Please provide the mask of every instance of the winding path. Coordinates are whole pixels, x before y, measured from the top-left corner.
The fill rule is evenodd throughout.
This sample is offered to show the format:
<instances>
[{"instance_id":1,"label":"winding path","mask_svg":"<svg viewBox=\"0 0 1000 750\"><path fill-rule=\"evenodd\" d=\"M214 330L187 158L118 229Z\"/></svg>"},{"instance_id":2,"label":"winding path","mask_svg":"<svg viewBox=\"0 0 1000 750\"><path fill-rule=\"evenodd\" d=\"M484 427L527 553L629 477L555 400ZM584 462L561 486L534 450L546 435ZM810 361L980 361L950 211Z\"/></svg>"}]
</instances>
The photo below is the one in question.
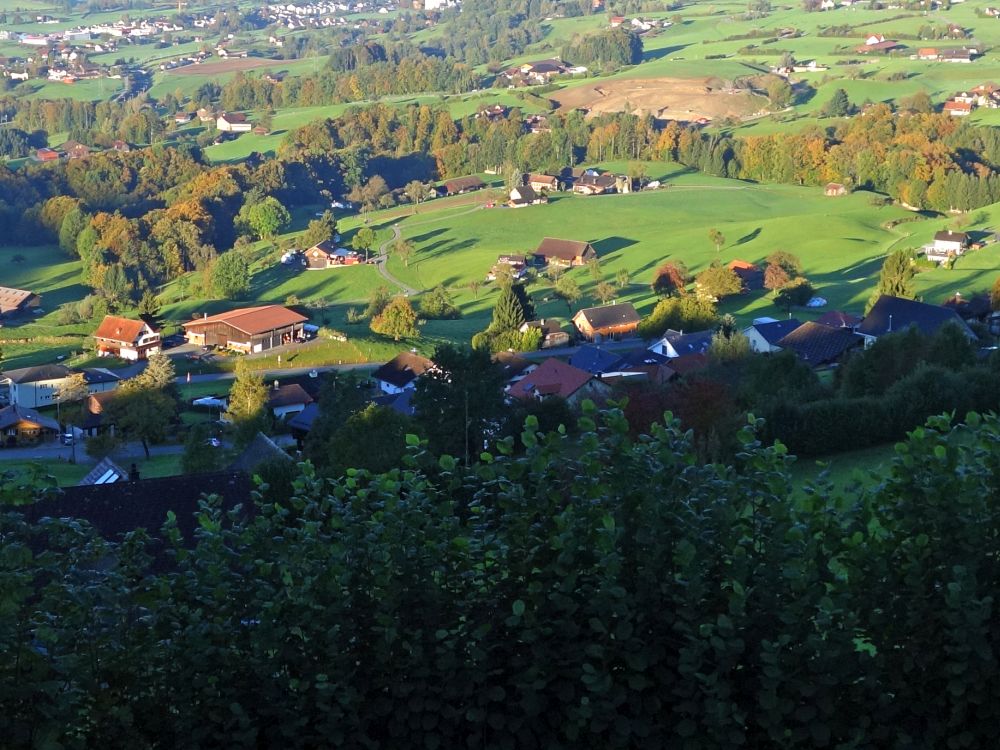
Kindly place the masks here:
<instances>
[{"instance_id":1,"label":"winding path","mask_svg":"<svg viewBox=\"0 0 1000 750\"><path fill-rule=\"evenodd\" d=\"M379 250L379 254L376 258L376 267L381 276L389 282L402 289L406 296L418 295L419 291L405 284L389 273L387 269L388 251L390 244L394 243L402 236L398 225L392 227L393 236L380 245Z\"/></svg>"}]
</instances>

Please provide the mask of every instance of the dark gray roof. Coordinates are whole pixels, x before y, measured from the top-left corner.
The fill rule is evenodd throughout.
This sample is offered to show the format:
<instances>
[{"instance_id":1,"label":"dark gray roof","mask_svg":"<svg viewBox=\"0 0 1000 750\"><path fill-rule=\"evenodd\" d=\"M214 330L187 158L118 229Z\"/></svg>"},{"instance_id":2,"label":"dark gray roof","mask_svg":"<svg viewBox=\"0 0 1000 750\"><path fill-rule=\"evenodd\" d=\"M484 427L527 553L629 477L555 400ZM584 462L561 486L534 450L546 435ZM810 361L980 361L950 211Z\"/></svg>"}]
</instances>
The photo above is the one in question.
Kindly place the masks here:
<instances>
[{"instance_id":1,"label":"dark gray roof","mask_svg":"<svg viewBox=\"0 0 1000 750\"><path fill-rule=\"evenodd\" d=\"M408 389L400 393L376 397L373 401L376 405L389 408L397 412L406 416L413 416L415 413L415 407L412 402L414 390Z\"/></svg>"},{"instance_id":2,"label":"dark gray roof","mask_svg":"<svg viewBox=\"0 0 1000 750\"><path fill-rule=\"evenodd\" d=\"M638 323L641 319L639 315L631 303L619 303L598 307L582 309L576 314L584 317L594 329L626 324Z\"/></svg>"},{"instance_id":3,"label":"dark gray roof","mask_svg":"<svg viewBox=\"0 0 1000 750\"><path fill-rule=\"evenodd\" d=\"M768 344L774 345L778 345L778 341L802 325L802 323L796 319L788 319L765 323L756 324L752 326Z\"/></svg>"},{"instance_id":4,"label":"dark gray roof","mask_svg":"<svg viewBox=\"0 0 1000 750\"><path fill-rule=\"evenodd\" d=\"M53 431L59 431L60 427L57 421L49 417L44 416L32 409L30 409L14 404L0 409L0 429L5 429L13 426L23 421L29 421L36 424L45 429Z\"/></svg>"},{"instance_id":5,"label":"dark gray roof","mask_svg":"<svg viewBox=\"0 0 1000 750\"><path fill-rule=\"evenodd\" d=\"M262 433L258 432L250 443L229 467L231 471L237 471L252 474L263 464L273 460L288 462L292 461L291 457L281 448L268 437Z\"/></svg>"},{"instance_id":6,"label":"dark gray roof","mask_svg":"<svg viewBox=\"0 0 1000 750\"><path fill-rule=\"evenodd\" d=\"M814 367L834 362L849 349L861 343L861 339L855 335L850 328L825 325L815 322L807 321L776 342L778 346L791 350L804 362Z\"/></svg>"},{"instance_id":7,"label":"dark gray roof","mask_svg":"<svg viewBox=\"0 0 1000 750\"><path fill-rule=\"evenodd\" d=\"M293 416L288 420L288 426L292 429L307 432L311 430L313 423L319 414L319 405L316 401L307 405L304 410Z\"/></svg>"},{"instance_id":8,"label":"dark gray roof","mask_svg":"<svg viewBox=\"0 0 1000 750\"><path fill-rule=\"evenodd\" d=\"M714 330L708 330L685 333L669 329L665 332L664 337L670 344L679 356L691 354L703 354L709 349L714 335Z\"/></svg>"},{"instance_id":9,"label":"dark gray roof","mask_svg":"<svg viewBox=\"0 0 1000 750\"><path fill-rule=\"evenodd\" d=\"M592 345L584 344L571 357L569 363L573 366L585 371L593 375L601 374L618 369L622 361L622 357L617 354Z\"/></svg>"},{"instance_id":10,"label":"dark gray roof","mask_svg":"<svg viewBox=\"0 0 1000 750\"><path fill-rule=\"evenodd\" d=\"M964 321L953 310L912 300L883 295L882 294L856 331L860 335L878 337L889 333L903 331L912 326L916 328L926 335L932 335L946 323L953 322L961 328L969 338L974 339L975 335Z\"/></svg>"},{"instance_id":11,"label":"dark gray roof","mask_svg":"<svg viewBox=\"0 0 1000 750\"><path fill-rule=\"evenodd\" d=\"M69 368L63 365L53 364L9 370L4 371L3 375L14 383L28 383L49 380L55 380L67 377L71 372Z\"/></svg>"},{"instance_id":12,"label":"dark gray roof","mask_svg":"<svg viewBox=\"0 0 1000 750\"><path fill-rule=\"evenodd\" d=\"M968 234L961 232L956 232L949 230L938 231L934 236L934 241L940 241L960 242L965 245L969 239Z\"/></svg>"}]
</instances>

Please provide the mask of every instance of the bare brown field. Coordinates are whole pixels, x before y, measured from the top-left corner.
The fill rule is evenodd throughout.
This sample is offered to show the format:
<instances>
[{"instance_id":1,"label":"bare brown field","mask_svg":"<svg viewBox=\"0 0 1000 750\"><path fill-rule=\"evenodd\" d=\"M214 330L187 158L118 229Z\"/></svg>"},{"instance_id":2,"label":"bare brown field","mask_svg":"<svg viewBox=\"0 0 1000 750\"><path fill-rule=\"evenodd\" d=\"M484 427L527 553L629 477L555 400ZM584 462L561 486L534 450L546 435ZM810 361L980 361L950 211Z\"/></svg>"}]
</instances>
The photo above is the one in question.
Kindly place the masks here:
<instances>
[{"instance_id":1,"label":"bare brown field","mask_svg":"<svg viewBox=\"0 0 1000 750\"><path fill-rule=\"evenodd\" d=\"M237 58L237 59L189 65L167 71L167 75L200 76L210 76L265 67L272 67L287 62L256 58Z\"/></svg>"},{"instance_id":2,"label":"bare brown field","mask_svg":"<svg viewBox=\"0 0 1000 750\"><path fill-rule=\"evenodd\" d=\"M588 117L623 111L642 115L649 114L658 119L692 121L703 118L712 120L730 117L743 117L759 113L767 109L766 99L744 91L733 91L725 88L718 79L693 79L653 78L649 79L610 79L570 88L548 96L559 103L561 110L582 109L588 112Z\"/></svg>"}]
</instances>

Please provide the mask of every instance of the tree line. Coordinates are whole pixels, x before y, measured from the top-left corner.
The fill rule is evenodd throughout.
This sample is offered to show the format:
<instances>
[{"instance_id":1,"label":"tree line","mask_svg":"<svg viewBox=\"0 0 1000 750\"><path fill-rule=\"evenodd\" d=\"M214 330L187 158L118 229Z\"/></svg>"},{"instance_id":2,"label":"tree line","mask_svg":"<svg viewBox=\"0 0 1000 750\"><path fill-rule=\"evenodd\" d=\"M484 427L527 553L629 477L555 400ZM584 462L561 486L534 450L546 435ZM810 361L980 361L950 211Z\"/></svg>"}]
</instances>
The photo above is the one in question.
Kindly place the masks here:
<instances>
[{"instance_id":1,"label":"tree line","mask_svg":"<svg viewBox=\"0 0 1000 750\"><path fill-rule=\"evenodd\" d=\"M34 523L9 506L0 516L0 585L5 594L0 630L0 730L10 748L36 747L43 741L67 747L314 747L318 746L538 748L603 747L987 747L995 737L1000 626L991 609L1000 581L997 495L1000 419L972 414L954 429L944 417L909 435L876 481L846 491L821 478L805 493L794 480L786 448L762 443L753 424L738 430L736 459L718 464L699 461L689 434L670 418L633 437L620 410L583 413L577 434L541 431L535 418L468 465L406 434L392 433L405 455L386 469L322 478L306 463L233 513L209 498L198 512L188 550L177 518L118 540L102 540L88 525L49 519ZM4 496L31 495L23 486L2 485Z\"/></svg>"}]
</instances>

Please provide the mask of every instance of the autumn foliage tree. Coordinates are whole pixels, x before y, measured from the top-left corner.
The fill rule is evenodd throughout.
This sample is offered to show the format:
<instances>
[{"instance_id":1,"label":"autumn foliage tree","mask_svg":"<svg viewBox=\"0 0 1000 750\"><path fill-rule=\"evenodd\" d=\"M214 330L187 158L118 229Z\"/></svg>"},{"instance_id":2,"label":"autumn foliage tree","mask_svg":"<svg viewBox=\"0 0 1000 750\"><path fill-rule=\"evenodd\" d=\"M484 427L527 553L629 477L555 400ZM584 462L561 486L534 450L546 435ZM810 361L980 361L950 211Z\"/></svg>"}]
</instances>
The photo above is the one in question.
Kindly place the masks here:
<instances>
[{"instance_id":1,"label":"autumn foliage tree","mask_svg":"<svg viewBox=\"0 0 1000 750\"><path fill-rule=\"evenodd\" d=\"M402 296L393 297L382 311L372 318L369 326L374 333L390 337L396 342L403 338L413 338L419 336L419 330L417 326L417 315L408 299Z\"/></svg>"},{"instance_id":2,"label":"autumn foliage tree","mask_svg":"<svg viewBox=\"0 0 1000 750\"><path fill-rule=\"evenodd\" d=\"M682 263L676 262L665 262L656 269L651 286L654 292L662 296L669 296L673 294L683 294L686 290L686 286L690 279L688 272Z\"/></svg>"}]
</instances>

